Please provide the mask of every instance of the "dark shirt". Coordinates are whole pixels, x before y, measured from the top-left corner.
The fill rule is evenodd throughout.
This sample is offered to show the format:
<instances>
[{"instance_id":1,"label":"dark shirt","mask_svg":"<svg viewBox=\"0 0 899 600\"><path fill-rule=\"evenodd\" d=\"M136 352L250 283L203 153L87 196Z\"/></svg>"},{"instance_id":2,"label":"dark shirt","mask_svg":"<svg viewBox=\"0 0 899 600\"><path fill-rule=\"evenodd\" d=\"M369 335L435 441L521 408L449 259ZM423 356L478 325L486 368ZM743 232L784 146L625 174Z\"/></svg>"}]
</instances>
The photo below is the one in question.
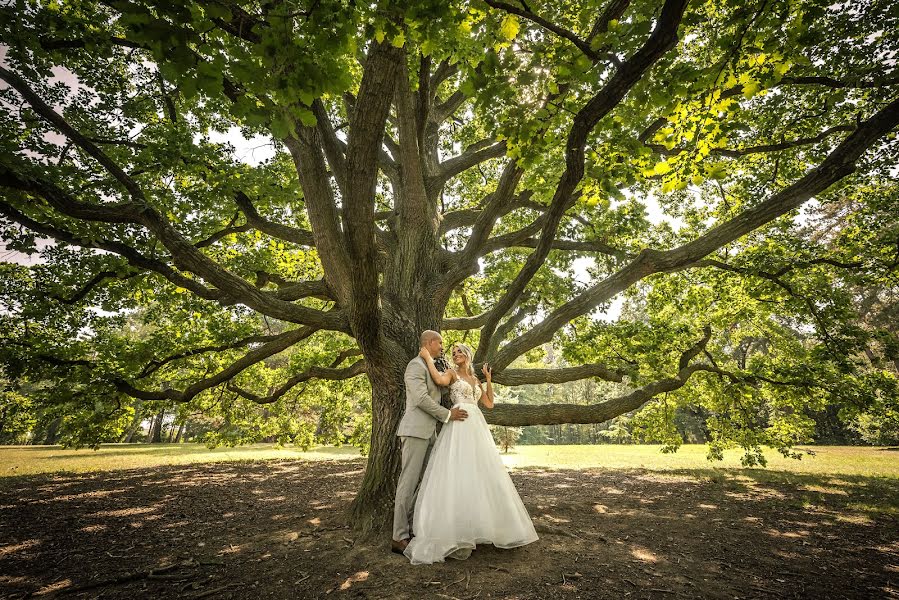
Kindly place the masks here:
<instances>
[{"instance_id":1,"label":"dark shirt","mask_svg":"<svg viewBox=\"0 0 899 600\"><path fill-rule=\"evenodd\" d=\"M447 387L441 387L441 405L448 409L452 409L452 403L450 399L449 388ZM446 372L450 367L448 362L444 356L440 356L434 359L435 366L440 373Z\"/></svg>"}]
</instances>

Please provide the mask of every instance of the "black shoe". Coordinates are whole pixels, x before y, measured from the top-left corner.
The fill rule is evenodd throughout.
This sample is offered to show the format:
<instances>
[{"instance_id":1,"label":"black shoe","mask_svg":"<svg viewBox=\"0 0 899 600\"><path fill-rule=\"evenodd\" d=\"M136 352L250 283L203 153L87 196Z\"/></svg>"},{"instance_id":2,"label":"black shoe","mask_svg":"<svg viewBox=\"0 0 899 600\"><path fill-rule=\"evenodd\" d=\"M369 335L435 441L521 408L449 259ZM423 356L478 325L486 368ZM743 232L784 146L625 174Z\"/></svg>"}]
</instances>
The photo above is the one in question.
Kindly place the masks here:
<instances>
[{"instance_id":1,"label":"black shoe","mask_svg":"<svg viewBox=\"0 0 899 600\"><path fill-rule=\"evenodd\" d=\"M398 554L404 554L404 550L408 545L410 539L406 539L402 540L391 540L391 551Z\"/></svg>"}]
</instances>

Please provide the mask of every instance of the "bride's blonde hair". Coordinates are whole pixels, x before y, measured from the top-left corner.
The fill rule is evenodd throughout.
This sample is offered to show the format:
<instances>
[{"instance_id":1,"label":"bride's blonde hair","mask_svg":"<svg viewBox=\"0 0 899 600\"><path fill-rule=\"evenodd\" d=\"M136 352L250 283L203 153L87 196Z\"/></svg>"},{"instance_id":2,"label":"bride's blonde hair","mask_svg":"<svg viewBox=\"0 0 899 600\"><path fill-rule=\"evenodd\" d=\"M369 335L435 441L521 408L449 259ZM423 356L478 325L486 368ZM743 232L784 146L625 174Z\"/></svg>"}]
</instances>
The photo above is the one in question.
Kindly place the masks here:
<instances>
[{"instance_id":1,"label":"bride's blonde hair","mask_svg":"<svg viewBox=\"0 0 899 600\"><path fill-rule=\"evenodd\" d=\"M453 348L459 348L461 352L465 355L468 361L468 370L470 375L476 377L475 372L473 366L473 352L470 347L463 343L457 343L453 345Z\"/></svg>"}]
</instances>

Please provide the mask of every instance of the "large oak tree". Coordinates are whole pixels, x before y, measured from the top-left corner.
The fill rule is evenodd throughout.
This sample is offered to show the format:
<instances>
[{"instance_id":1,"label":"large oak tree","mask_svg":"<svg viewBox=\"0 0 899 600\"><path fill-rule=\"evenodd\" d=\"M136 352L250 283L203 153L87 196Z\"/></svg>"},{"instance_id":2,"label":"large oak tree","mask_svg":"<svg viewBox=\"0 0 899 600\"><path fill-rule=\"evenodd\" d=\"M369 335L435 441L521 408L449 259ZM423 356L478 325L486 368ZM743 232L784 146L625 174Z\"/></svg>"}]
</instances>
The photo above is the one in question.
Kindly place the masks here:
<instances>
[{"instance_id":1,"label":"large oak tree","mask_svg":"<svg viewBox=\"0 0 899 600\"><path fill-rule=\"evenodd\" d=\"M1 8L3 41L0 206L8 248L34 253L37 240L54 240L31 271L6 266L3 358L13 374L66 382L72 398L105 393L118 398L185 403L226 390L252 403L275 404L299 384L365 376L370 383L372 423L369 465L354 505L353 523L364 529L380 525L390 505L400 458L395 430L403 409L403 372L423 329L461 332L476 345L476 363L491 362L497 383L509 385L597 378L630 384L627 393L589 405L498 406L486 415L492 424L599 423L681 389L699 372L726 384L803 386L802 377L777 377L726 364L709 349L715 332L699 301L655 326L619 330L617 349L592 318L620 294L655 288L729 290L723 277L771 284L797 297L786 278L811 268L860 269L858 263L794 241L780 254L758 250L784 236L799 208L811 198L848 197L888 176L897 156L891 136L899 121L897 17L889 0L837 6L815 1L509 1L362 3L342 1L86 1L23 2ZM174 310L205 332L205 345L189 334L127 349L110 342L108 313L127 313L141 325L161 325ZM209 136L234 129L274 144L275 157L258 165L240 161L230 146ZM568 367L515 369L513 362L549 343L571 348ZM311 348L277 383L245 377L258 365L294 348ZM216 353L187 379L159 376L175 365ZM681 221L681 228L646 220L646 203ZM571 277L574 260L588 267L589 283ZM287 325L260 332L255 315ZM693 289L677 278L686 273L706 274ZM867 269L893 273L896 265L881 262Z\"/></svg>"}]
</instances>

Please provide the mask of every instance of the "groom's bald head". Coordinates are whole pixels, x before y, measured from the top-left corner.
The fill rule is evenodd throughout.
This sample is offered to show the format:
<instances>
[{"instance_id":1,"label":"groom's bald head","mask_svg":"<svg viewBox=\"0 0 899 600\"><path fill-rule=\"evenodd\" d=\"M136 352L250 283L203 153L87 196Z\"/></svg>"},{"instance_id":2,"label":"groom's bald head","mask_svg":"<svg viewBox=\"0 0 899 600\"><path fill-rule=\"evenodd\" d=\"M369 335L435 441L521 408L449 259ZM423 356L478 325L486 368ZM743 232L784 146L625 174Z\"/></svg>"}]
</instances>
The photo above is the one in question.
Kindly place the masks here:
<instances>
[{"instance_id":1,"label":"groom's bald head","mask_svg":"<svg viewBox=\"0 0 899 600\"><path fill-rule=\"evenodd\" d=\"M427 349L431 353L432 357L440 356L442 349L442 337L438 332L431 330L424 330L420 336L420 346Z\"/></svg>"},{"instance_id":2,"label":"groom's bald head","mask_svg":"<svg viewBox=\"0 0 899 600\"><path fill-rule=\"evenodd\" d=\"M420 345L425 348L431 341L439 339L442 341L442 337L438 332L431 330L426 330L421 333L420 338Z\"/></svg>"}]
</instances>

